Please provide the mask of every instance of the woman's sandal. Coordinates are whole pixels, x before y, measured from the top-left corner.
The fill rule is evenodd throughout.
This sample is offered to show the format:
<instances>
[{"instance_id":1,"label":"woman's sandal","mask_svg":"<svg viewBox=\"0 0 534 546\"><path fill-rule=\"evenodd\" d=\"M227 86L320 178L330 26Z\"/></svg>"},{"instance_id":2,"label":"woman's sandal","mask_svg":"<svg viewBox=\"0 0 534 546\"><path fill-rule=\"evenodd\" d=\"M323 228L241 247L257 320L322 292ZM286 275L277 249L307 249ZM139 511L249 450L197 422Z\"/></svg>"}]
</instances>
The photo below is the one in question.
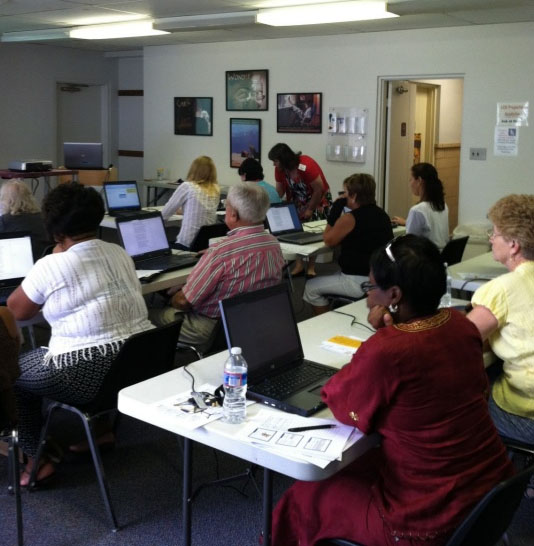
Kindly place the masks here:
<instances>
[{"instance_id":1,"label":"woman's sandal","mask_svg":"<svg viewBox=\"0 0 534 546\"><path fill-rule=\"evenodd\" d=\"M32 465L27 465L25 469L21 474L20 481L20 486L25 488L32 489L43 488L51 484L57 477L54 465L50 460L42 460L38 470L35 482L31 485L30 481Z\"/></svg>"}]
</instances>

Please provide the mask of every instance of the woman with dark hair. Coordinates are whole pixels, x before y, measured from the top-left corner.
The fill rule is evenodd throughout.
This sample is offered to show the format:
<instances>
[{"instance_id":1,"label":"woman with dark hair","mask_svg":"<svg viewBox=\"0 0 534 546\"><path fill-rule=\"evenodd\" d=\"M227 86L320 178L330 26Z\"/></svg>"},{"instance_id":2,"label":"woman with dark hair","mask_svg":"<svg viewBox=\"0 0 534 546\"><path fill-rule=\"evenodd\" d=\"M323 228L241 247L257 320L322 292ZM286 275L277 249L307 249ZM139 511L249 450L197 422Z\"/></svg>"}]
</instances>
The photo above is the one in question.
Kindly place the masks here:
<instances>
[{"instance_id":1,"label":"woman with dark hair","mask_svg":"<svg viewBox=\"0 0 534 546\"><path fill-rule=\"evenodd\" d=\"M258 161L252 158L246 158L241 164L238 169L238 174L243 182L252 182L265 189L269 196L270 204L282 202L275 188L264 180L264 174L262 166Z\"/></svg>"},{"instance_id":2,"label":"woman with dark hair","mask_svg":"<svg viewBox=\"0 0 534 546\"><path fill-rule=\"evenodd\" d=\"M396 239L376 251L371 258L370 280L361 286L368 295L369 320L378 330L356 352L351 362L330 379L321 392L323 399L338 420L367 434L377 432L383 437L379 445L327 480L316 482L298 482L285 493L275 510L273 520L273 543L279 546L313 546L325 538L340 537L370 546L408 546L421 543L430 546L442 546L475 505L494 485L513 474L513 467L489 415L487 402L488 382L483 363L481 338L477 330L464 315L451 308L437 309L446 284L445 273L437 247L425 238L408 235Z\"/></svg>"},{"instance_id":3,"label":"woman with dark hair","mask_svg":"<svg viewBox=\"0 0 534 546\"><path fill-rule=\"evenodd\" d=\"M329 186L322 170L315 160L299 152L294 152L286 143L278 143L270 149L268 156L275 167L275 178L277 192L281 198L285 196L287 201L294 202L298 211L301 221L310 221L325 218L332 201ZM293 276L304 274L302 261L298 259L292 272ZM307 277L315 277L315 260L311 258L308 264Z\"/></svg>"},{"instance_id":4,"label":"woman with dark hair","mask_svg":"<svg viewBox=\"0 0 534 546\"><path fill-rule=\"evenodd\" d=\"M9 298L7 304L17 320L28 320L41 310L51 327L49 347L41 347L22 354L19 361L21 372L15 388L19 414L19 432L21 447L31 458L21 478L21 485L27 486L34 456L37 450L42 418L41 409L43 397L49 397L62 402L78 404L89 402L96 395L111 364L126 338L136 333L152 328L137 276L131 259L121 247L97 239L97 232L104 213L104 205L101 197L94 189L74 183L61 184L48 193L43 202L43 214L46 228L56 244L53 253L42 258L32 268L22 283ZM55 473L51 462L45 462L38 472L37 480L41 481Z\"/></svg>"},{"instance_id":5,"label":"woman with dark hair","mask_svg":"<svg viewBox=\"0 0 534 546\"><path fill-rule=\"evenodd\" d=\"M324 235L325 244L330 247L340 245L341 249L339 260L341 271L332 275L320 276L306 283L303 299L312 305L316 314L327 312L329 308L328 300L323 295L332 294L359 297L363 296L360 286L362 282L368 280L370 256L374 250L393 238L390 218L376 203L375 197L376 185L374 178L370 174L356 173L345 179L343 183L346 197L335 202L331 209ZM346 207L350 212L342 213Z\"/></svg>"},{"instance_id":6,"label":"woman with dark hair","mask_svg":"<svg viewBox=\"0 0 534 546\"><path fill-rule=\"evenodd\" d=\"M448 208L445 202L443 185L434 166L428 163L420 163L412 166L411 170L410 187L413 194L420 198L419 202L411 208L406 219L396 216L392 217L392 221L400 225L406 225L406 233L427 237L442 250L449 240L449 231Z\"/></svg>"}]
</instances>

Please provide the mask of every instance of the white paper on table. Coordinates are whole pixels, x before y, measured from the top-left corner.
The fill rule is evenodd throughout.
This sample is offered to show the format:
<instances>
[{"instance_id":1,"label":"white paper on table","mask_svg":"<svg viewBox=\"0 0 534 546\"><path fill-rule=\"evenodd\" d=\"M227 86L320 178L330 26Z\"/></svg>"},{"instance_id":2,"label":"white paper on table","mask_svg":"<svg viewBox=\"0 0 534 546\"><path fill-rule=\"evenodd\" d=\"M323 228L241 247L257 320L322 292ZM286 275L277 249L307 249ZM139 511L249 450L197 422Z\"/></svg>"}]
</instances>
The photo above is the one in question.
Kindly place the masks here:
<instances>
[{"instance_id":1,"label":"white paper on table","mask_svg":"<svg viewBox=\"0 0 534 546\"><path fill-rule=\"evenodd\" d=\"M191 391L186 391L151 404L157 411L178 421L180 425L189 430L195 429L222 417L222 407L209 407L202 411L195 411L196 406L187 403L191 396ZM205 392L214 393L216 386L207 383L199 386L199 392Z\"/></svg>"},{"instance_id":2,"label":"white paper on table","mask_svg":"<svg viewBox=\"0 0 534 546\"><path fill-rule=\"evenodd\" d=\"M337 337L341 340L348 337L348 340L353 340L362 343L361 339L355 336L333 336L331 339L325 340L321 343L321 347L326 350L333 352L344 354L353 354L357 351L359 347L351 347L350 345L343 343L334 341Z\"/></svg>"},{"instance_id":3,"label":"white paper on table","mask_svg":"<svg viewBox=\"0 0 534 546\"><path fill-rule=\"evenodd\" d=\"M354 428L340 423L333 419L306 418L297 415L276 413L266 409L262 409L241 428L238 434L239 439L284 455L299 459L303 459L323 467L332 461L340 458L349 438L353 434ZM335 428L312 430L301 432L288 432L288 428L313 426L322 424L335 424Z\"/></svg>"},{"instance_id":4,"label":"white paper on table","mask_svg":"<svg viewBox=\"0 0 534 546\"><path fill-rule=\"evenodd\" d=\"M141 279L145 277L149 277L153 275L155 275L159 273L164 270L136 270L137 278Z\"/></svg>"}]
</instances>

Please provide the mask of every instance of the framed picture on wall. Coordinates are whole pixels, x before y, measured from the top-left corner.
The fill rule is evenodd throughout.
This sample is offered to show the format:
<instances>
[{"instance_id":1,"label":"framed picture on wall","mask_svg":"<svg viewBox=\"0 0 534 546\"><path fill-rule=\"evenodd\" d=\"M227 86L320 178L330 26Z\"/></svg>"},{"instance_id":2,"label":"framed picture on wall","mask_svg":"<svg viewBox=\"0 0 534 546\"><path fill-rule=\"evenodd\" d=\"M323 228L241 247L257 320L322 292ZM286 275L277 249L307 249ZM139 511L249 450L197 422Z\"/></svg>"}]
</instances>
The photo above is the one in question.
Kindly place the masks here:
<instances>
[{"instance_id":1,"label":"framed picture on wall","mask_svg":"<svg viewBox=\"0 0 534 546\"><path fill-rule=\"evenodd\" d=\"M226 71L226 111L264 111L268 110L268 70L264 69L260 70L248 70Z\"/></svg>"},{"instance_id":2,"label":"framed picture on wall","mask_svg":"<svg viewBox=\"0 0 534 546\"><path fill-rule=\"evenodd\" d=\"M308 93L291 93L277 94L277 132L284 133L322 133L322 93L318 92L310 92Z\"/></svg>"},{"instance_id":3,"label":"framed picture on wall","mask_svg":"<svg viewBox=\"0 0 534 546\"><path fill-rule=\"evenodd\" d=\"M230 118L230 167L238 168L245 159L249 158L253 158L261 162L261 119L237 118Z\"/></svg>"},{"instance_id":4,"label":"framed picture on wall","mask_svg":"<svg viewBox=\"0 0 534 546\"><path fill-rule=\"evenodd\" d=\"M197 98L187 97L174 97L174 117L175 121L174 128L174 134L179 135L209 136L213 136L213 99L210 97L201 97Z\"/></svg>"}]
</instances>

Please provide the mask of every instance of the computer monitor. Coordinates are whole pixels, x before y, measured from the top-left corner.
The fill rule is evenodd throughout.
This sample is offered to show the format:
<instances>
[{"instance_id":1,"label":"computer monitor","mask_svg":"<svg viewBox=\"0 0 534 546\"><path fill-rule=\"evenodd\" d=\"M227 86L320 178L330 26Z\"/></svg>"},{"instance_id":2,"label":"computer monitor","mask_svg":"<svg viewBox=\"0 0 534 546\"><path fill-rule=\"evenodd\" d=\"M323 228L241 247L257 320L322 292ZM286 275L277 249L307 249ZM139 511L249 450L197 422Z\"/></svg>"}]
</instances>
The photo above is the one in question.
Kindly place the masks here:
<instances>
[{"instance_id":1,"label":"computer monitor","mask_svg":"<svg viewBox=\"0 0 534 546\"><path fill-rule=\"evenodd\" d=\"M102 143L76 142L65 142L63 146L64 154L64 164L66 168L79 170L88 169L95 169L93 170L103 169L103 147Z\"/></svg>"}]
</instances>

